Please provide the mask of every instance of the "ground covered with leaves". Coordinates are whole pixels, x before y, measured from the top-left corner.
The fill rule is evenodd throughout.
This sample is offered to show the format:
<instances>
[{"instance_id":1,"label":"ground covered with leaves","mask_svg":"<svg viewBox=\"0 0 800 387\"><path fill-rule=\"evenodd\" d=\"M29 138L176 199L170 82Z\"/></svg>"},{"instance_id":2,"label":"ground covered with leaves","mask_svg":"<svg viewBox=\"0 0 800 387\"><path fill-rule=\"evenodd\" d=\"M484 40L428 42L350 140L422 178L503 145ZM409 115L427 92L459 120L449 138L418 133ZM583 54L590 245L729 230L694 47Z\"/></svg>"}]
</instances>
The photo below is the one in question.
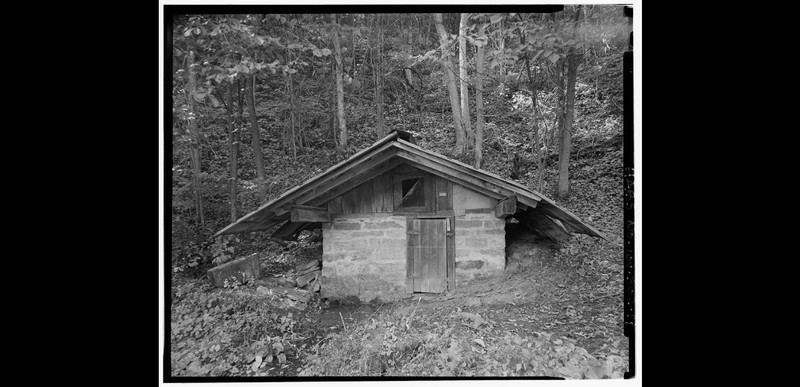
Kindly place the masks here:
<instances>
[{"instance_id":1,"label":"ground covered with leaves","mask_svg":"<svg viewBox=\"0 0 800 387\"><path fill-rule=\"evenodd\" d=\"M300 375L311 376L547 376L574 379L622 378L628 367L628 340L623 334L623 288L622 247L612 242L598 241L588 238L578 238L560 249L543 247L541 241L515 240L509 248L509 261L505 276L483 280L442 296L416 297L389 304L369 304L349 307L339 323L332 315L327 321L336 323L320 343L300 350L306 360ZM339 305L322 310L322 314L340 314Z\"/></svg>"}]
</instances>

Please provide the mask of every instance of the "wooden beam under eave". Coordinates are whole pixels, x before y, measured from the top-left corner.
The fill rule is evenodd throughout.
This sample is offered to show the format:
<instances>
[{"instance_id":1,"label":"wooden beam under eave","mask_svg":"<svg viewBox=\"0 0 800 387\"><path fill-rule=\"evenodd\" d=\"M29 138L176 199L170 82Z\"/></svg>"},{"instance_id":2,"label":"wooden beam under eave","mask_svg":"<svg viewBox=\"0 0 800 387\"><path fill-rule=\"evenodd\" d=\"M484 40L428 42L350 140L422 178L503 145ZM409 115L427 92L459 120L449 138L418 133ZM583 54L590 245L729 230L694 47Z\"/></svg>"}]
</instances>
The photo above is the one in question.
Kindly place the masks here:
<instances>
[{"instance_id":1,"label":"wooden beam under eave","mask_svg":"<svg viewBox=\"0 0 800 387\"><path fill-rule=\"evenodd\" d=\"M275 238L279 238L286 241L292 240L296 240L300 232L305 229L310 227L312 223L304 222L298 222L287 221L274 232L270 235Z\"/></svg>"},{"instance_id":2,"label":"wooden beam under eave","mask_svg":"<svg viewBox=\"0 0 800 387\"><path fill-rule=\"evenodd\" d=\"M517 205L517 195L511 195L507 197L498 201L497 205L495 207L495 217L500 218L504 218L508 216L516 213Z\"/></svg>"},{"instance_id":3,"label":"wooden beam under eave","mask_svg":"<svg viewBox=\"0 0 800 387\"><path fill-rule=\"evenodd\" d=\"M291 207L290 213L291 211L290 222L331 222L331 216L327 209L318 207L296 205Z\"/></svg>"}]
</instances>

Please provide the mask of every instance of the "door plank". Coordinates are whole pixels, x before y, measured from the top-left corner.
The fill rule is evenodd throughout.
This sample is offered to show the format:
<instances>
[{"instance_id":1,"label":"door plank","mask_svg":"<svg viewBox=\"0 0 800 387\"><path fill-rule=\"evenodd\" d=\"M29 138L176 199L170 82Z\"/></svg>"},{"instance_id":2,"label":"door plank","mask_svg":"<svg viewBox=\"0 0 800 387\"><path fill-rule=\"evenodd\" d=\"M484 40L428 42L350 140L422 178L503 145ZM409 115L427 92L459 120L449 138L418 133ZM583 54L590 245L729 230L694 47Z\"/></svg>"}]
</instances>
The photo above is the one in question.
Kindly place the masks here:
<instances>
[{"instance_id":1,"label":"door plank","mask_svg":"<svg viewBox=\"0 0 800 387\"><path fill-rule=\"evenodd\" d=\"M407 221L407 259L406 282L406 291L412 294L415 290L415 283L414 278L415 262L419 254L419 239L420 235L419 228L419 224L417 219L409 218Z\"/></svg>"}]
</instances>

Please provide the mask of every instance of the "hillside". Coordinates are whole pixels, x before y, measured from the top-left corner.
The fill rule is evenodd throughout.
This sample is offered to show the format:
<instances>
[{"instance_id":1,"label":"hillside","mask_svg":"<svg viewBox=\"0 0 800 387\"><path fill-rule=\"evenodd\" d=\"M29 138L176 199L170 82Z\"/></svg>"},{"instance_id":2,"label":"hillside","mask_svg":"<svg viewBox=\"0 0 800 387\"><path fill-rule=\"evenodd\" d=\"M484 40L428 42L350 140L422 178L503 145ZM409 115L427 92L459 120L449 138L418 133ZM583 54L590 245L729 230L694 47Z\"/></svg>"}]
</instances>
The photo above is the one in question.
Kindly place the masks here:
<instances>
[{"instance_id":1,"label":"hillside","mask_svg":"<svg viewBox=\"0 0 800 387\"><path fill-rule=\"evenodd\" d=\"M584 16L585 46L577 66L569 171L570 194L564 199L557 196L558 160L558 118L563 109L564 90L554 81L567 79L568 29L559 30L576 14L574 6L553 20L535 15L485 14L495 34L489 46L499 51L501 35L517 58L491 68L484 81L483 169L539 191L609 237L609 242L578 234L560 244L549 243L524 230L515 230L507 240L505 275L479 281L441 295L414 296L391 303L341 303L320 299L319 294L296 288L293 275L298 264L322 257L321 231L303 231L297 241L277 241L266 231L212 239L212 234L252 210L377 141L376 74L383 74L384 128L411 132L420 147L474 165L473 144L463 153L454 153L455 127L441 58L428 54L437 48L436 32L429 14L408 14L393 24L358 14L340 17L343 51L352 64L344 91L344 112L348 134L347 147L339 147L332 50L326 28L334 24L326 15L297 15L297 23L288 15L268 15L257 21L249 15L236 19L175 17L174 103L171 149L171 226L167 241L170 252L166 331L172 376L544 376L574 379L621 378L629 363L628 340L623 334L622 52L625 42L621 17L612 6L593 8ZM225 91L225 81L205 90L210 95L190 108L187 102L186 48L198 47L198 74L213 80L217 70L231 65L214 56L226 50L264 49L241 34L225 41L207 31L192 33L210 20L239 33L253 28L265 37L304 46L275 59L284 72L259 72L253 94L257 138L254 143L244 81ZM216 263L257 253L262 274L255 280L215 289L205 275ZM553 30L562 46L553 49L555 57L525 57L550 38L520 40L520 30L532 36ZM445 14L445 28L458 33L458 14ZM404 81L404 65L414 69L411 88ZM470 85L469 111L477 110L474 85ZM259 178L256 150L261 149L264 179ZM380 50L368 61L368 54L381 36ZM269 53L257 63L267 65L279 54ZM415 31L410 45L403 26ZM469 72L476 70L472 53Z\"/></svg>"}]
</instances>

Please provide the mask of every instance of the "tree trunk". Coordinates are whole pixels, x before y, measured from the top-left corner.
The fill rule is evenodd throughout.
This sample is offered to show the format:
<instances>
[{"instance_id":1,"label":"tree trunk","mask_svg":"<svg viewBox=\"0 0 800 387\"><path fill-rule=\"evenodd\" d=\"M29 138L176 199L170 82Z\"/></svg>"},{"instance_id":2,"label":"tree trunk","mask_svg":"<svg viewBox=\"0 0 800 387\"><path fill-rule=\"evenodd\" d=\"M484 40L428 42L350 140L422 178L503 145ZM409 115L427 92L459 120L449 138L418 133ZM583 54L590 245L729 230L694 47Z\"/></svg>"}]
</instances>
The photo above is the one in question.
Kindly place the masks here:
<instances>
[{"instance_id":1,"label":"tree trunk","mask_svg":"<svg viewBox=\"0 0 800 387\"><path fill-rule=\"evenodd\" d=\"M245 98L247 102L252 135L252 144L253 152L257 173L257 182L259 190L259 205L266 201L266 181L263 161L263 157L260 140L260 134L257 119L255 103L255 75L245 75L246 83Z\"/></svg>"},{"instance_id":2,"label":"tree trunk","mask_svg":"<svg viewBox=\"0 0 800 387\"><path fill-rule=\"evenodd\" d=\"M483 79L484 57L484 49L482 45L477 46L476 61L476 73L475 77L476 83L476 114L475 153L475 167L480 169L482 160L482 151L483 135L484 117L483 94ZM485 28L482 24L479 28L478 36L483 38Z\"/></svg>"},{"instance_id":3,"label":"tree trunk","mask_svg":"<svg viewBox=\"0 0 800 387\"><path fill-rule=\"evenodd\" d=\"M230 206L231 222L237 221L237 213L236 208L238 180L237 176L238 166L239 131L235 126L233 107L233 97L234 87L233 83L228 83L227 89L226 104L228 126L230 158L229 181L229 196Z\"/></svg>"},{"instance_id":4,"label":"tree trunk","mask_svg":"<svg viewBox=\"0 0 800 387\"><path fill-rule=\"evenodd\" d=\"M297 153L295 124L296 112L296 98L293 81L293 74L288 74L286 79L287 85L287 90L290 97L290 131L286 135L290 138L293 160L296 161ZM292 60L292 56L291 49L287 48L287 59L290 63Z\"/></svg>"},{"instance_id":5,"label":"tree trunk","mask_svg":"<svg viewBox=\"0 0 800 387\"><path fill-rule=\"evenodd\" d=\"M385 134L383 94L383 73L382 58L383 36L383 29L381 23L381 19L380 15L376 15L377 33L377 61L374 55L372 56L375 85L376 120L376 130L377 138L379 139L383 138Z\"/></svg>"},{"instance_id":6,"label":"tree trunk","mask_svg":"<svg viewBox=\"0 0 800 387\"><path fill-rule=\"evenodd\" d=\"M339 125L339 143L337 149L340 153L345 153L347 146L347 134L345 118L343 82L342 65L343 67L342 60L341 49L339 40L338 31L334 30L332 33L335 52L335 59L336 63L335 70L337 104L337 117Z\"/></svg>"},{"instance_id":7,"label":"tree trunk","mask_svg":"<svg viewBox=\"0 0 800 387\"><path fill-rule=\"evenodd\" d=\"M195 110L195 101L194 96L196 88L196 79L194 69L194 52L190 50L187 60L187 73L186 98L191 117L188 121L188 126L190 138L189 145L189 150L192 169L192 176L193 196L195 203L195 208L198 218L199 224L204 228L204 213L202 195L201 178L200 141L200 132L197 123L197 116Z\"/></svg>"},{"instance_id":8,"label":"tree trunk","mask_svg":"<svg viewBox=\"0 0 800 387\"><path fill-rule=\"evenodd\" d=\"M504 20L502 18L499 23L499 44L501 55L499 70L500 76L504 81L506 73L505 64L505 35L503 31Z\"/></svg>"},{"instance_id":9,"label":"tree trunk","mask_svg":"<svg viewBox=\"0 0 800 387\"><path fill-rule=\"evenodd\" d=\"M567 75L566 98L564 113L564 123L562 127L560 139L561 143L559 151L559 171L557 187L557 197L562 198L568 197L570 191L568 170L571 147L572 127L574 115L575 89L577 70L579 63L579 56L575 49L571 48L567 58ZM578 37L577 28L581 13L581 6L578 6L575 18L575 31L574 36Z\"/></svg>"},{"instance_id":10,"label":"tree trunk","mask_svg":"<svg viewBox=\"0 0 800 387\"><path fill-rule=\"evenodd\" d=\"M437 12L434 16L436 24L436 28L439 35L440 44L443 50L443 64L445 76L445 81L447 86L454 123L456 142L452 153L459 155L464 152L465 134L461 121L461 113L459 103L458 91L456 87L455 76L455 71L451 59L451 54L445 47L447 40L447 34L442 23L442 14Z\"/></svg>"},{"instance_id":11,"label":"tree trunk","mask_svg":"<svg viewBox=\"0 0 800 387\"><path fill-rule=\"evenodd\" d=\"M550 144L554 143L556 133L560 135L563 129L565 108L564 98L565 94L564 79L564 61L560 59L555 66L558 72L557 79L557 83L556 98L557 102L555 130L551 131L550 136ZM559 154L561 151L561 145L559 142Z\"/></svg>"},{"instance_id":12,"label":"tree trunk","mask_svg":"<svg viewBox=\"0 0 800 387\"><path fill-rule=\"evenodd\" d=\"M458 42L459 42L459 70L461 101L461 105L462 125L465 131L467 138L467 144L473 143L474 135L472 131L469 105L468 88L469 81L467 73L467 41L466 37L468 24L469 13L461 13Z\"/></svg>"}]
</instances>

